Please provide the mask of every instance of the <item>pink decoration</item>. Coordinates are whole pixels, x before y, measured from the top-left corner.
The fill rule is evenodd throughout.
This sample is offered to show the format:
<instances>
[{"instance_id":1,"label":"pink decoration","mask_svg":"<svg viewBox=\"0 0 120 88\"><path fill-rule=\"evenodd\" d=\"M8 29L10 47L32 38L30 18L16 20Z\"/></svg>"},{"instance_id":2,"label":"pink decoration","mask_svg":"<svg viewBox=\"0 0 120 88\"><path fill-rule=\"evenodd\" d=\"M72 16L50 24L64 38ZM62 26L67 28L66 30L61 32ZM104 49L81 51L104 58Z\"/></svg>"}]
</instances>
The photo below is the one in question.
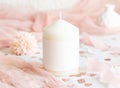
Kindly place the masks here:
<instances>
[{"instance_id":1,"label":"pink decoration","mask_svg":"<svg viewBox=\"0 0 120 88\"><path fill-rule=\"evenodd\" d=\"M35 53L36 49L38 46L37 45L37 41L35 37L30 33L24 32L19 32L11 42L10 44L10 48L11 52L17 55L21 55L26 54Z\"/></svg>"},{"instance_id":2,"label":"pink decoration","mask_svg":"<svg viewBox=\"0 0 120 88\"><path fill-rule=\"evenodd\" d=\"M64 82L56 78L51 74L47 72L39 67L41 65L38 63L28 63L24 61L21 59L16 58L12 56L6 56L8 57L4 56L1 52L0 54L1 58L0 59L0 88L29 88L27 87L32 88L32 87L37 88L43 88L41 87L46 88L68 88L64 83Z\"/></svg>"}]
</instances>

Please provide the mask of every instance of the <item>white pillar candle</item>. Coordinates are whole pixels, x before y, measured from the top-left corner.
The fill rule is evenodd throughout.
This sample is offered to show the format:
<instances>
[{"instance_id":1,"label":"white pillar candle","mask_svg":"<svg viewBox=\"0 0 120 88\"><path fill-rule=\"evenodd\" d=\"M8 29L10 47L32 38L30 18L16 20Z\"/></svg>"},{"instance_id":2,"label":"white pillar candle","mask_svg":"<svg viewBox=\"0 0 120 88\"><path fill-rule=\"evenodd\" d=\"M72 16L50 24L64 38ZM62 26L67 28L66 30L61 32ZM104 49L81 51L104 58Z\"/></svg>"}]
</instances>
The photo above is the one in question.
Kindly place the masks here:
<instances>
[{"instance_id":1,"label":"white pillar candle","mask_svg":"<svg viewBox=\"0 0 120 88\"><path fill-rule=\"evenodd\" d=\"M43 60L44 68L54 74L58 76L63 76L77 74L79 73L79 66L80 68L79 63L79 29L73 25L61 19L52 24L46 27L43 31L43 58L44 58Z\"/></svg>"}]
</instances>

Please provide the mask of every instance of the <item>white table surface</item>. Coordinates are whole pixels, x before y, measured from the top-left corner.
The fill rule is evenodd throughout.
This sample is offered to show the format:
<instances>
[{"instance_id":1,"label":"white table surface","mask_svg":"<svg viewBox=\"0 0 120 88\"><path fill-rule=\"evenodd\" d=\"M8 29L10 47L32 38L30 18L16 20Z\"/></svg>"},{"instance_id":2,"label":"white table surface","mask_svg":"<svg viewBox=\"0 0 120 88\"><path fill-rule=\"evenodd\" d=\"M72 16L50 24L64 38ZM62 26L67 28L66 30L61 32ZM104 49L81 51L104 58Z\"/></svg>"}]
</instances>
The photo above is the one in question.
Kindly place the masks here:
<instances>
[{"instance_id":1,"label":"white table surface","mask_svg":"<svg viewBox=\"0 0 120 88\"><path fill-rule=\"evenodd\" d=\"M90 75L94 73L90 73L86 72L86 68L87 58L91 57L91 55L97 57L99 57L97 58L104 62L107 62L103 59L105 59L109 57L111 58L111 62L110 60L109 63L116 62L116 61L120 61L120 57L119 55L117 56L112 55L108 52L105 51L105 52L102 51L85 45L81 45L80 50L80 51L84 52L88 52L86 53L81 53L80 56L81 54L80 61L81 71L83 75L82 76L78 75L79 76L65 77L59 77L57 78L64 79L67 85L72 86L74 86L71 88L107 88L107 84L105 84L101 82L100 83L99 77L98 75L94 76L94 75L92 76ZM120 35L114 35L110 36L102 36L104 37L92 36L95 38L100 40L104 40L104 42L105 42L112 45L113 46L119 46L120 48L119 44L120 46ZM42 59L39 58L42 58L42 45L40 42L39 46L41 47L37 50L40 51L40 54L36 54L23 56L16 56L19 57L21 58L21 57L25 60L29 62L38 62L42 64ZM10 49L2 49L2 51L3 53L12 55L9 50ZM84 82L82 83L77 80L82 80L80 79L84 80L83 79L85 80L85 84ZM117 73L120 73L120 69L115 70L119 72Z\"/></svg>"}]
</instances>

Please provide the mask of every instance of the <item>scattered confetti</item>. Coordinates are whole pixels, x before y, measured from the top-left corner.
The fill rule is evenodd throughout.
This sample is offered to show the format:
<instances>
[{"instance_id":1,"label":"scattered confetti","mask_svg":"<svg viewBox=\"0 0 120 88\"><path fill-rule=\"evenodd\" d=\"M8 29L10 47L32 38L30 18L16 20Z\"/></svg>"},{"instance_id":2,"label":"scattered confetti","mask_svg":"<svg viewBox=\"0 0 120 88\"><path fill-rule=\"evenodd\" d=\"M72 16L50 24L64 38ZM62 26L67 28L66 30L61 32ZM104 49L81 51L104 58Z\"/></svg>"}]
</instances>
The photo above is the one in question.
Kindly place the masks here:
<instances>
[{"instance_id":1,"label":"scattered confetti","mask_svg":"<svg viewBox=\"0 0 120 88\"><path fill-rule=\"evenodd\" d=\"M80 79L79 78L78 83L83 84L81 83L85 83L85 79Z\"/></svg>"},{"instance_id":2,"label":"scattered confetti","mask_svg":"<svg viewBox=\"0 0 120 88\"><path fill-rule=\"evenodd\" d=\"M84 54L85 52L84 51L80 51L80 54Z\"/></svg>"},{"instance_id":3,"label":"scattered confetti","mask_svg":"<svg viewBox=\"0 0 120 88\"><path fill-rule=\"evenodd\" d=\"M82 76L86 75L86 72L81 72L80 75Z\"/></svg>"},{"instance_id":4,"label":"scattered confetti","mask_svg":"<svg viewBox=\"0 0 120 88\"><path fill-rule=\"evenodd\" d=\"M67 78L63 78L62 80L65 82L69 81L71 79Z\"/></svg>"},{"instance_id":5,"label":"scattered confetti","mask_svg":"<svg viewBox=\"0 0 120 88\"><path fill-rule=\"evenodd\" d=\"M111 59L109 58L107 58L103 60L107 61L111 61Z\"/></svg>"},{"instance_id":6,"label":"scattered confetti","mask_svg":"<svg viewBox=\"0 0 120 88\"><path fill-rule=\"evenodd\" d=\"M85 83L85 85L84 83L85 87L89 87L92 86L92 83Z\"/></svg>"},{"instance_id":7,"label":"scattered confetti","mask_svg":"<svg viewBox=\"0 0 120 88\"><path fill-rule=\"evenodd\" d=\"M71 75L71 77L76 77L85 76L86 74L86 72L80 72L80 73L75 75Z\"/></svg>"},{"instance_id":8,"label":"scattered confetti","mask_svg":"<svg viewBox=\"0 0 120 88\"><path fill-rule=\"evenodd\" d=\"M89 75L91 76L92 77L93 77L97 75L93 73Z\"/></svg>"}]
</instances>

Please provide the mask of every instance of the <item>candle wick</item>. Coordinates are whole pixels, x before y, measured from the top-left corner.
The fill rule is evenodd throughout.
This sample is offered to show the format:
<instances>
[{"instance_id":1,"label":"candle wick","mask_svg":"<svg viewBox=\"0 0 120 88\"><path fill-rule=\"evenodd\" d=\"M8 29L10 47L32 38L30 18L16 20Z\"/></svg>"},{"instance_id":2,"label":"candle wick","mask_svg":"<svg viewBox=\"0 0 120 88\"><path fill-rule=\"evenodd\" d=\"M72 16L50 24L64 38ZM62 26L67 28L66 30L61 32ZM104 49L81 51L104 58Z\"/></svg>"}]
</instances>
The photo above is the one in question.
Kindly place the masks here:
<instances>
[{"instance_id":1,"label":"candle wick","mask_svg":"<svg viewBox=\"0 0 120 88\"><path fill-rule=\"evenodd\" d=\"M59 19L62 19L62 12L60 10L59 15Z\"/></svg>"}]
</instances>

